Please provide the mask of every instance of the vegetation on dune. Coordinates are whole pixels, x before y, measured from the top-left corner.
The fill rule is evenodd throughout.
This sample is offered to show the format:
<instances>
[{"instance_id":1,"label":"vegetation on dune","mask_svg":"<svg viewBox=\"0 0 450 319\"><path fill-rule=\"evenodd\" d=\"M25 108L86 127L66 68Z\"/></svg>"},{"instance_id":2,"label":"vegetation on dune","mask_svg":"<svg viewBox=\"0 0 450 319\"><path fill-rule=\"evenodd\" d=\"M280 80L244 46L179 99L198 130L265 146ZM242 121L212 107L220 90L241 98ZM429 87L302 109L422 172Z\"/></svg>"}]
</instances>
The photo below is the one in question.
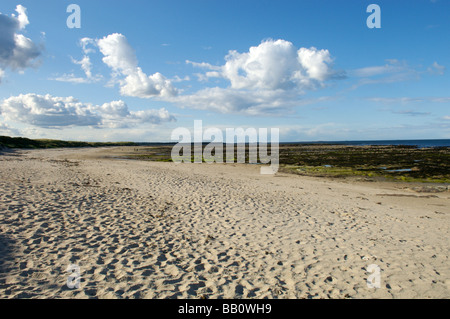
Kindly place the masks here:
<instances>
[{"instance_id":1,"label":"vegetation on dune","mask_svg":"<svg viewBox=\"0 0 450 319\"><path fill-rule=\"evenodd\" d=\"M91 142L69 141L56 140L46 139L31 139L19 137L0 136L0 146L11 148L41 149L44 148L62 148L85 147L91 147L114 146L134 146L138 144L129 142L106 143L98 142Z\"/></svg>"}]
</instances>

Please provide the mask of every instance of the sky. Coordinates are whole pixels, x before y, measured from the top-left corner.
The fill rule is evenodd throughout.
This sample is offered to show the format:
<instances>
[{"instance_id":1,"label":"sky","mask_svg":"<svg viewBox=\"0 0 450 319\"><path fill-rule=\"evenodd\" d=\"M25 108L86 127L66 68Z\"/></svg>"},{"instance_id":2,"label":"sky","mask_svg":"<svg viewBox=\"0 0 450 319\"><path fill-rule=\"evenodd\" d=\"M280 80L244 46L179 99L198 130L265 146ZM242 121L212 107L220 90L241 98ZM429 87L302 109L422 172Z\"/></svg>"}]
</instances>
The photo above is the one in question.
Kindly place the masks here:
<instances>
[{"instance_id":1,"label":"sky","mask_svg":"<svg viewBox=\"0 0 450 319\"><path fill-rule=\"evenodd\" d=\"M90 141L171 142L171 134L178 126L193 130L194 120L201 120L205 128L279 128L281 142L404 139L450 139L450 0L346 1L330 0L256 0L195 0L133 1L70 0L17 1L1 0L0 5L0 135ZM380 10L376 18L367 9L370 4L377 4ZM80 8L79 19L67 8L74 3ZM378 16L381 28L369 28L366 20L377 21ZM78 21L79 27L70 27Z\"/></svg>"}]
</instances>

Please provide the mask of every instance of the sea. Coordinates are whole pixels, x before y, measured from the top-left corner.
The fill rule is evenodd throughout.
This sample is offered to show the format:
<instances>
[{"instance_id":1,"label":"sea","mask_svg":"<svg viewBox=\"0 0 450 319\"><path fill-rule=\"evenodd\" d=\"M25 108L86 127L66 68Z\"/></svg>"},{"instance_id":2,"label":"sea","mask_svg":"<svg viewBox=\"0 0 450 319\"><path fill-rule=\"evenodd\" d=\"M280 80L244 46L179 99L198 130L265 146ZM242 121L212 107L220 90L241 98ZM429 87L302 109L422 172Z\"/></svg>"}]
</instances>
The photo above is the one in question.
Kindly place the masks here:
<instances>
[{"instance_id":1,"label":"sea","mask_svg":"<svg viewBox=\"0 0 450 319\"><path fill-rule=\"evenodd\" d=\"M419 148L442 147L450 147L450 139L418 139L416 140L374 140L352 141L326 141L304 142L293 142L288 144L322 144L345 145L397 145L395 146L402 145L415 146Z\"/></svg>"},{"instance_id":2,"label":"sea","mask_svg":"<svg viewBox=\"0 0 450 319\"><path fill-rule=\"evenodd\" d=\"M450 147L450 139L417 139L415 140L372 140L350 141L316 141L294 142L280 142L280 144L318 144L341 145L402 145L415 146L419 148L442 147ZM141 142L143 143L136 143L143 146L171 146L177 144L174 142ZM204 146L211 142L203 142Z\"/></svg>"}]
</instances>

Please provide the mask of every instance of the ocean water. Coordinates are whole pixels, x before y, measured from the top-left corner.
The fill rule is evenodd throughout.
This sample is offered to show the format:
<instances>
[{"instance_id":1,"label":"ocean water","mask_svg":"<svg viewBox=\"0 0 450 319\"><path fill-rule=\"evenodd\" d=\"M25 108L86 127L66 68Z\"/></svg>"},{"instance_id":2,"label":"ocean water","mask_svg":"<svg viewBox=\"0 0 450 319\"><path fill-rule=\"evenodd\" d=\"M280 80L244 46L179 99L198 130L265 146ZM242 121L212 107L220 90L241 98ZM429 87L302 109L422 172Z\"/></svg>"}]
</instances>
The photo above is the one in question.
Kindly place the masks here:
<instances>
[{"instance_id":1,"label":"ocean water","mask_svg":"<svg viewBox=\"0 0 450 319\"><path fill-rule=\"evenodd\" d=\"M450 147L450 139L425 139L423 140L380 140L358 141L328 141L306 142L295 142L289 144L318 144L351 145L402 145L417 146L418 148L439 147Z\"/></svg>"},{"instance_id":2,"label":"ocean water","mask_svg":"<svg viewBox=\"0 0 450 319\"><path fill-rule=\"evenodd\" d=\"M280 142L280 144L321 144L344 145L402 145L417 146L418 148L439 147L450 147L450 139L418 139L416 140L373 140L351 141L319 141L297 142ZM142 142L138 145L147 146L172 146L178 143L174 142ZM211 142L203 142L203 146L208 144Z\"/></svg>"}]
</instances>

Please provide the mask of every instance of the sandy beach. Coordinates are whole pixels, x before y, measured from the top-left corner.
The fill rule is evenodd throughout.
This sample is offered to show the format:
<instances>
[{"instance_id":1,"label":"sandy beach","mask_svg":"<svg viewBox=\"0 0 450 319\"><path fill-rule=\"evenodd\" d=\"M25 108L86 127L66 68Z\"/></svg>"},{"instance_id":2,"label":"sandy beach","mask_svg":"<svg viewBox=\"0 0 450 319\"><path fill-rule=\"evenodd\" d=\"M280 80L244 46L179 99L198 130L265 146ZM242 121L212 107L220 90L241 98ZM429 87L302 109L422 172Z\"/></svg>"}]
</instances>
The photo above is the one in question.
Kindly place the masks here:
<instances>
[{"instance_id":1,"label":"sandy beach","mask_svg":"<svg viewBox=\"0 0 450 319\"><path fill-rule=\"evenodd\" d=\"M0 155L0 298L337 298L450 298L449 236L450 224L450 192L416 192L405 183L351 182L341 179L317 178L278 173L274 176L262 176L257 165L233 164L183 164L113 159L114 148L16 151ZM80 288L71 288L67 285L69 264L79 267L81 278ZM368 288L369 265L380 267L380 288Z\"/></svg>"}]
</instances>

